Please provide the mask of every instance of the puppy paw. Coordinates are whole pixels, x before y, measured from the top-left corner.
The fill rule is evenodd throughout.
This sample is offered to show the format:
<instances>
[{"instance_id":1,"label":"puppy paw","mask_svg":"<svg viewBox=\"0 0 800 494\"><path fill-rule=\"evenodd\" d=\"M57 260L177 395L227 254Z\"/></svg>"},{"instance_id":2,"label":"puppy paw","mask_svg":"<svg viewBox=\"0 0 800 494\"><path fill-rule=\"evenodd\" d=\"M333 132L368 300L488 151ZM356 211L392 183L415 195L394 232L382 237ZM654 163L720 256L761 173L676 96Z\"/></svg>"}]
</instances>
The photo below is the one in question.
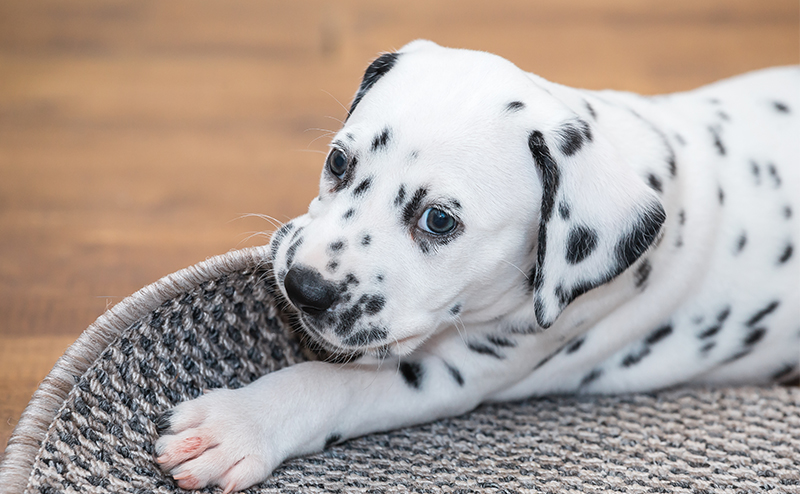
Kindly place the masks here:
<instances>
[{"instance_id":1,"label":"puppy paw","mask_svg":"<svg viewBox=\"0 0 800 494\"><path fill-rule=\"evenodd\" d=\"M227 493L244 489L265 479L283 458L274 447L274 437L269 437L247 388L236 390L215 390L197 399L180 404L163 415L157 425L161 435L155 446L157 461L163 470L171 474L181 489L198 489L210 485L219 485Z\"/></svg>"}]
</instances>

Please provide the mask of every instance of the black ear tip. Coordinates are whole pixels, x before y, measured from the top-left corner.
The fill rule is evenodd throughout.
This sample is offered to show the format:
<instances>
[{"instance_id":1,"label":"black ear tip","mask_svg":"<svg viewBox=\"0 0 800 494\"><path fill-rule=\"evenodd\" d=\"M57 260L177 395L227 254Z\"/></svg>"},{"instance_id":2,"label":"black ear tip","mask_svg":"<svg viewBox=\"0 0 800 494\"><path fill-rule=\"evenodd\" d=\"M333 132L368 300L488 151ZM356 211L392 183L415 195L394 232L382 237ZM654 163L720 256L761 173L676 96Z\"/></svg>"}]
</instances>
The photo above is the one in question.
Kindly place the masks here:
<instances>
[{"instance_id":1,"label":"black ear tip","mask_svg":"<svg viewBox=\"0 0 800 494\"><path fill-rule=\"evenodd\" d=\"M538 325L543 329L548 329L553 323L557 315L554 317L548 317L544 306L544 302L540 296L536 296L534 299L534 303L535 315Z\"/></svg>"}]
</instances>

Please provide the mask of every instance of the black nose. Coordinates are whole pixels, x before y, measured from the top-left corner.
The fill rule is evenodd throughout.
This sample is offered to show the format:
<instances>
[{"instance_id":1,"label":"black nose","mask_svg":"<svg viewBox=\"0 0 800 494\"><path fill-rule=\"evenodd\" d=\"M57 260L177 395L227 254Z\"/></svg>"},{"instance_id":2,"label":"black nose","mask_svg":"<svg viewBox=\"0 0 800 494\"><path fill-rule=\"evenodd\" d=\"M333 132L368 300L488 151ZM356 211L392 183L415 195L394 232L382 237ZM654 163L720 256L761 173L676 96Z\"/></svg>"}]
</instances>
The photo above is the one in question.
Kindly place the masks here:
<instances>
[{"instance_id":1,"label":"black nose","mask_svg":"<svg viewBox=\"0 0 800 494\"><path fill-rule=\"evenodd\" d=\"M288 271L284 280L284 286L289 299L297 308L310 315L316 315L324 311L334 304L338 297L336 286L332 283L323 279L319 272L308 267L295 265Z\"/></svg>"}]
</instances>

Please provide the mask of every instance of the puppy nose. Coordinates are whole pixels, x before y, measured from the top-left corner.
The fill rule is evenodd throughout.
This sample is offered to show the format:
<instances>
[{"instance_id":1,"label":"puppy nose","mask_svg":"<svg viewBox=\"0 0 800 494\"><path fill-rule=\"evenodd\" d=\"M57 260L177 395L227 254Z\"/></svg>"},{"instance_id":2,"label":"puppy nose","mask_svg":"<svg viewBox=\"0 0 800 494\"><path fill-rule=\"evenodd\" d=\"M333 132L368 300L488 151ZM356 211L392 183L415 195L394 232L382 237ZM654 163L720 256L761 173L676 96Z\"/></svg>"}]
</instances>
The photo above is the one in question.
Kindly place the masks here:
<instances>
[{"instance_id":1,"label":"puppy nose","mask_svg":"<svg viewBox=\"0 0 800 494\"><path fill-rule=\"evenodd\" d=\"M318 271L304 266L295 265L289 269L284 280L284 287L289 298L295 307L310 315L317 315L324 311L334 304L338 298L336 286L332 283L324 279Z\"/></svg>"}]
</instances>

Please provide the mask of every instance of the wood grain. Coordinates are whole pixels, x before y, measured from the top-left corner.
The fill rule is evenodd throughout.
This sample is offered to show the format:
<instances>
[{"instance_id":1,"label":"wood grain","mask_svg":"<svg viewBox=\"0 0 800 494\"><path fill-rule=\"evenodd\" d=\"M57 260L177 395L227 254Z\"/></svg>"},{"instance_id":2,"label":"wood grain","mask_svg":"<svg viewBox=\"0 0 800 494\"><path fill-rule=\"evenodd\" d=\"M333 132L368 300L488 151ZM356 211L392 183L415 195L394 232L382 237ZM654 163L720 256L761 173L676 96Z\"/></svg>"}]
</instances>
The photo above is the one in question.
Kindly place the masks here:
<instances>
[{"instance_id":1,"label":"wood grain","mask_svg":"<svg viewBox=\"0 0 800 494\"><path fill-rule=\"evenodd\" d=\"M301 213L314 194L326 144L326 129L336 129L369 61L380 52L395 49L415 38L429 38L446 45L488 50L509 58L524 69L565 84L591 88L610 87L648 93L684 90L744 71L773 65L798 63L798 3L792 0L762 2L737 0L650 2L629 0L599 1L375 1L237 2L185 1L56 2L0 2L0 445L4 445L30 395L67 345L106 308L161 276L227 250L264 242L273 222L246 213L264 213L282 221Z\"/></svg>"}]
</instances>

